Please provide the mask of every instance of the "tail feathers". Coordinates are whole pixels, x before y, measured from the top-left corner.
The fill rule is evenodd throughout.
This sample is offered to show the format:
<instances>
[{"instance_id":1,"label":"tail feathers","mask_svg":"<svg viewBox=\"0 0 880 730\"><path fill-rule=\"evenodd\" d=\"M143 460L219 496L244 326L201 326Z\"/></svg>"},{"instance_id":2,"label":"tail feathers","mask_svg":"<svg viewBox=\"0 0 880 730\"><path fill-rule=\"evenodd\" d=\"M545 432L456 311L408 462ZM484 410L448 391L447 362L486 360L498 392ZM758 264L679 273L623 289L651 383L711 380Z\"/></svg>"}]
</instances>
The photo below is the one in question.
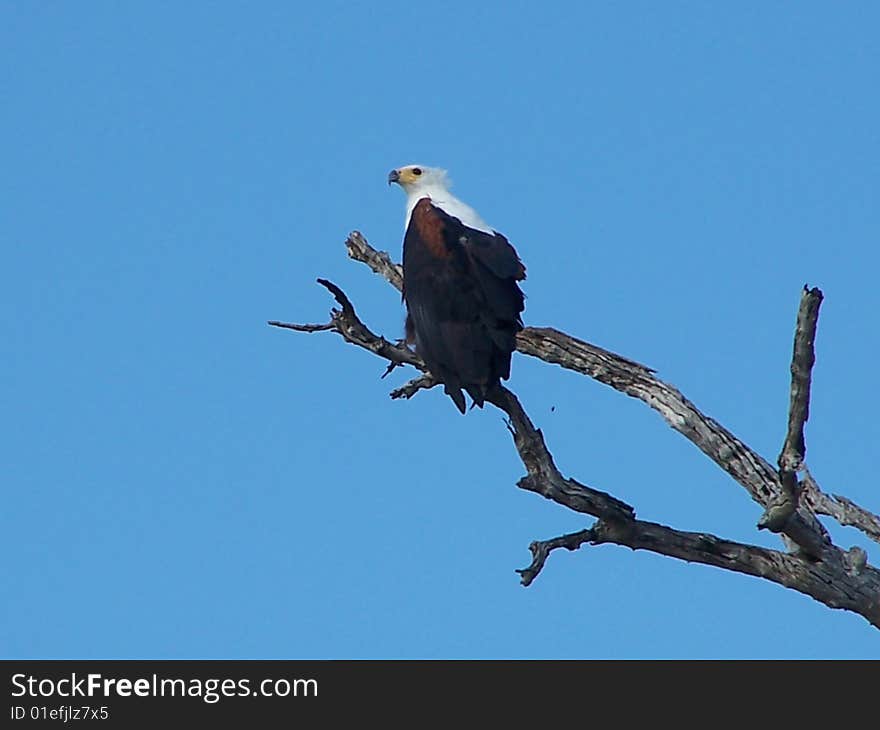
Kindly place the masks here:
<instances>
[{"instance_id":1,"label":"tail feathers","mask_svg":"<svg viewBox=\"0 0 880 730\"><path fill-rule=\"evenodd\" d=\"M451 387L445 384L444 389L445 393L450 397L463 416L466 412L466 402L460 388L456 387Z\"/></svg>"},{"instance_id":2,"label":"tail feathers","mask_svg":"<svg viewBox=\"0 0 880 730\"><path fill-rule=\"evenodd\" d=\"M465 399L460 387L451 387L445 384L444 389L445 393L450 397L460 412L464 415L468 411ZM485 400L486 390L479 386L463 386L472 399L471 409L475 407L483 408Z\"/></svg>"},{"instance_id":3,"label":"tail feathers","mask_svg":"<svg viewBox=\"0 0 880 730\"><path fill-rule=\"evenodd\" d=\"M477 407L482 409L489 394L495 389L500 387L500 381L496 379L495 381L487 385L464 385L458 384L451 386L448 384L444 384L444 391L452 400L460 412L464 415L468 409L467 408L465 399L462 393L462 387L472 399L471 409Z\"/></svg>"},{"instance_id":4,"label":"tail feathers","mask_svg":"<svg viewBox=\"0 0 880 730\"><path fill-rule=\"evenodd\" d=\"M473 401L472 408L475 406L481 408L484 406L485 394L485 389L481 386L464 386Z\"/></svg>"}]
</instances>

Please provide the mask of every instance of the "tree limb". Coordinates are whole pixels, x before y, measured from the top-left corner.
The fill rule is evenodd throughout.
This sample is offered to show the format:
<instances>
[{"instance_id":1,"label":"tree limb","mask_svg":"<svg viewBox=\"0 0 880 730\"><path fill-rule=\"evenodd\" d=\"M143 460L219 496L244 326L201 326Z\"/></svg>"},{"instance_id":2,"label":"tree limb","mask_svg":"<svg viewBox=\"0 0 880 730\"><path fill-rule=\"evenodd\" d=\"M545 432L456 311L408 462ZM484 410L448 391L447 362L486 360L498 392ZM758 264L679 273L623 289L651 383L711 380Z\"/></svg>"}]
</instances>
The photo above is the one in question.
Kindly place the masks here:
<instances>
[{"instance_id":1,"label":"tree limb","mask_svg":"<svg viewBox=\"0 0 880 730\"><path fill-rule=\"evenodd\" d=\"M869 538L874 541L880 543L880 517L861 507L842 495L829 495L821 491L805 464L801 467L804 473L802 498L816 514L830 516L843 526L850 526L860 530Z\"/></svg>"},{"instance_id":2,"label":"tree limb","mask_svg":"<svg viewBox=\"0 0 880 730\"><path fill-rule=\"evenodd\" d=\"M340 288L328 280L318 278L317 282L329 290L342 308L331 310L331 320L328 324L314 325L301 325L272 320L267 322L270 326L308 333L319 331L335 331L347 341L368 350L392 363L403 365L408 364L424 372L427 368L418 356L403 344L393 344L382 337L375 335L358 317L351 302Z\"/></svg>"},{"instance_id":3,"label":"tree limb","mask_svg":"<svg viewBox=\"0 0 880 730\"><path fill-rule=\"evenodd\" d=\"M815 351L814 346L820 306L824 296L818 288L809 289L804 287L798 314L791 365L791 386L788 428L783 447L778 459L780 470L786 473L786 478L798 471L805 458L806 450L804 428L809 416L809 409L812 369L815 363Z\"/></svg>"},{"instance_id":4,"label":"tree limb","mask_svg":"<svg viewBox=\"0 0 880 730\"><path fill-rule=\"evenodd\" d=\"M549 553L556 549L564 548L570 551L578 550L585 543L591 542L596 538L592 527L575 533L571 533L547 540L539 541L534 541L528 546L533 558L531 564L526 568L517 570L521 577L521 584L527 587L531 584L543 568Z\"/></svg>"},{"instance_id":5,"label":"tree limb","mask_svg":"<svg viewBox=\"0 0 880 730\"><path fill-rule=\"evenodd\" d=\"M516 396L508 389L501 386L487 394L486 399L507 414L509 418L508 426L513 436L516 447L528 473L516 484L520 488L537 493L575 511L610 520L634 519L635 513L632 507L604 492L586 486L572 479L566 478L560 473L544 441L543 434L532 423Z\"/></svg>"},{"instance_id":6,"label":"tree limb","mask_svg":"<svg viewBox=\"0 0 880 730\"><path fill-rule=\"evenodd\" d=\"M837 550L825 552L826 558L819 562L807 561L796 555L721 539L709 534L685 532L649 522L634 521L630 523L609 524L600 523L602 528L593 544L608 542L627 546L633 549L643 549L688 561L709 565L766 579L805 594L830 607L847 609L863 616L875 627L880 628L880 571L868 566L857 567L861 557Z\"/></svg>"},{"instance_id":7,"label":"tree limb","mask_svg":"<svg viewBox=\"0 0 880 730\"><path fill-rule=\"evenodd\" d=\"M815 362L814 344L820 304L824 295L818 288L810 289L804 288L797 319L791 366L790 406L787 433L777 461L781 491L777 499L770 504L758 524L762 528L767 528L777 532L782 531L797 508L801 489L796 475L803 463L806 451L804 427L808 419L812 368Z\"/></svg>"},{"instance_id":8,"label":"tree limb","mask_svg":"<svg viewBox=\"0 0 880 730\"><path fill-rule=\"evenodd\" d=\"M276 320L268 321L269 325L301 332L310 333L321 331L333 330L335 326L331 323L321 324L302 324L286 323Z\"/></svg>"},{"instance_id":9,"label":"tree limb","mask_svg":"<svg viewBox=\"0 0 880 730\"><path fill-rule=\"evenodd\" d=\"M829 606L856 612L880 629L880 571L867 564L867 555L858 547L845 552L833 544L811 510L817 504L841 522L854 525L876 540L880 519L842 498L831 500L805 472L805 497L780 530L801 547L801 554L791 554L729 541L702 533L692 533L637 519L633 507L608 494L561 475L542 437L512 392L500 386L486 398L509 416L508 427L527 473L517 484L576 511L596 517L598 521L587 530L532 544L533 564L519 571L526 586L537 576L551 551L563 547L573 550L588 542L592 544L612 543L757 576L804 593ZM517 339L519 351L582 373L648 404L746 488L754 500L769 508L784 490L780 476L766 461L711 418L704 415L677 390L657 378L650 368L550 328L526 328ZM389 361L389 370L396 365L411 364L424 374L394 391L393 397L406 397L437 384L417 355L403 344L394 344L375 334L360 321L348 297L330 281L318 279L336 298L341 308L333 310L328 325L293 325L272 321L272 325L305 332L334 330L346 340ZM402 282L400 269L386 254L374 251L359 234L353 233L348 242L349 256L365 263L399 289ZM808 398L808 393L793 400L795 435L792 441L797 446L797 430L807 418L800 400Z\"/></svg>"},{"instance_id":10,"label":"tree limb","mask_svg":"<svg viewBox=\"0 0 880 730\"><path fill-rule=\"evenodd\" d=\"M399 398L409 399L413 397L419 390L432 388L440 383L429 373L427 373L411 380L402 386L390 392L391 399L401 399Z\"/></svg>"},{"instance_id":11,"label":"tree limb","mask_svg":"<svg viewBox=\"0 0 880 730\"><path fill-rule=\"evenodd\" d=\"M551 550L562 546L572 551L587 541L593 544L612 543L764 578L806 594L834 608L846 608L861 614L880 629L880 572L862 562L858 573L851 570L864 556L856 554L852 556L835 548L824 552L828 559L819 564L804 560L798 556L725 540L708 534L685 532L659 524L636 519L634 509L612 496L562 476L555 464L539 430L534 427L515 395L503 386L486 398L509 416L515 444L528 474L517 483L517 487L538 493L573 510L597 516L599 520L588 530L532 544L533 561L530 566L520 571L524 585L529 585L538 574ZM841 580L841 573L850 579L845 586Z\"/></svg>"},{"instance_id":12,"label":"tree limb","mask_svg":"<svg viewBox=\"0 0 880 730\"><path fill-rule=\"evenodd\" d=\"M394 263L387 252L374 250L359 231L353 231L348 237L345 243L349 257L366 265L376 273L382 276L399 291L403 292L403 273L402 266Z\"/></svg>"}]
</instances>

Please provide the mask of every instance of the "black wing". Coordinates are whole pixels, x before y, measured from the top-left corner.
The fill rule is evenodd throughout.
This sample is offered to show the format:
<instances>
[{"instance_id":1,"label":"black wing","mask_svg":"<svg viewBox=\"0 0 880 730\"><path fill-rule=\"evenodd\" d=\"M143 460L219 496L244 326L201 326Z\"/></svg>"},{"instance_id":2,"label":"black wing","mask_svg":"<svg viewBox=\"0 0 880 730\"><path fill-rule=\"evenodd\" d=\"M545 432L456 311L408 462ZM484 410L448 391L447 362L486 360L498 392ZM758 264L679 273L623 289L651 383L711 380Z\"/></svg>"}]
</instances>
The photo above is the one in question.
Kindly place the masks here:
<instances>
[{"instance_id":1,"label":"black wing","mask_svg":"<svg viewBox=\"0 0 880 730\"><path fill-rule=\"evenodd\" d=\"M501 370L497 375L506 380L509 376L510 355L515 349L515 335L524 327L520 316L524 308L524 296L517 283L525 278L525 269L516 252L505 236L497 232L491 234L464 226L460 220L438 209L439 214L444 223L444 231L449 247L459 247L466 258L481 295L479 304L483 322L496 345L506 356L499 359Z\"/></svg>"},{"instance_id":2,"label":"black wing","mask_svg":"<svg viewBox=\"0 0 880 730\"><path fill-rule=\"evenodd\" d=\"M522 327L523 296L516 282L524 278L524 269L515 251L503 235L480 232L463 225L461 221L424 200L414 208L404 243L404 289L408 312L407 331L432 373L443 381L449 394L462 412L465 403L459 389L466 389L478 405L482 405L484 394L501 379L509 378L511 353L515 348L515 335Z\"/></svg>"}]
</instances>

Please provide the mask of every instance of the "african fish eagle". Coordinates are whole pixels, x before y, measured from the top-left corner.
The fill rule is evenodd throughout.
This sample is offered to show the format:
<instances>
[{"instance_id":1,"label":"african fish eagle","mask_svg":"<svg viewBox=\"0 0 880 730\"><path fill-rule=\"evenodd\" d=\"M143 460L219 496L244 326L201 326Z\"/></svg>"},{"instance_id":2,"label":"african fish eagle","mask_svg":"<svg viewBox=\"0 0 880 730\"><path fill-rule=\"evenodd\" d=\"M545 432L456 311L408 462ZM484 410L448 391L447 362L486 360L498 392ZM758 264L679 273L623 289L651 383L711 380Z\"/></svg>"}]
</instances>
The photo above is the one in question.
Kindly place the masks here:
<instances>
[{"instance_id":1,"label":"african fish eagle","mask_svg":"<svg viewBox=\"0 0 880 730\"><path fill-rule=\"evenodd\" d=\"M524 306L524 296L517 283L525 278L525 269L515 250L504 236L488 226L475 211L449 192L450 183L444 170L418 165L408 165L390 171L387 182L399 184L407 194L407 201L403 255L404 299L407 311L406 328L407 338L433 375L444 384L445 390L462 414L467 410L462 388L470 395L475 405L481 407L490 391L510 375L511 356L516 346L516 335L523 327L521 316Z\"/></svg>"}]
</instances>

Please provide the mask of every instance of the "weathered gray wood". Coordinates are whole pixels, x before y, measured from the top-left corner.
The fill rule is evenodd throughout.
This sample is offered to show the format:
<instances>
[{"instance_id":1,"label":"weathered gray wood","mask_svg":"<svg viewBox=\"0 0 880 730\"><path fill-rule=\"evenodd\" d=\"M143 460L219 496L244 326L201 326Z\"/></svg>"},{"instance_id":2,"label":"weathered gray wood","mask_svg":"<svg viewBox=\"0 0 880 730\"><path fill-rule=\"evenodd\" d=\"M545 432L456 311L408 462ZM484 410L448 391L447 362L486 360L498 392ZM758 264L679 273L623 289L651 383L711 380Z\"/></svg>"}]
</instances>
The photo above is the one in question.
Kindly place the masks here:
<instances>
[{"instance_id":1,"label":"weathered gray wood","mask_svg":"<svg viewBox=\"0 0 880 730\"><path fill-rule=\"evenodd\" d=\"M829 516L836 520L840 525L853 527L861 531L869 538L876 542L880 543L880 516L874 514L841 495L831 495L823 493L804 464L802 470L804 474L803 481L802 499L814 513Z\"/></svg>"},{"instance_id":2,"label":"weathered gray wood","mask_svg":"<svg viewBox=\"0 0 880 730\"><path fill-rule=\"evenodd\" d=\"M810 289L804 287L797 318L791 366L790 404L787 430L782 449L777 460L781 491L776 500L770 504L758 524L775 532L783 532L797 509L801 490L797 475L803 464L806 451L804 428L809 415L809 405L812 371L815 360L814 346L819 310L823 296L818 288Z\"/></svg>"}]
</instances>

